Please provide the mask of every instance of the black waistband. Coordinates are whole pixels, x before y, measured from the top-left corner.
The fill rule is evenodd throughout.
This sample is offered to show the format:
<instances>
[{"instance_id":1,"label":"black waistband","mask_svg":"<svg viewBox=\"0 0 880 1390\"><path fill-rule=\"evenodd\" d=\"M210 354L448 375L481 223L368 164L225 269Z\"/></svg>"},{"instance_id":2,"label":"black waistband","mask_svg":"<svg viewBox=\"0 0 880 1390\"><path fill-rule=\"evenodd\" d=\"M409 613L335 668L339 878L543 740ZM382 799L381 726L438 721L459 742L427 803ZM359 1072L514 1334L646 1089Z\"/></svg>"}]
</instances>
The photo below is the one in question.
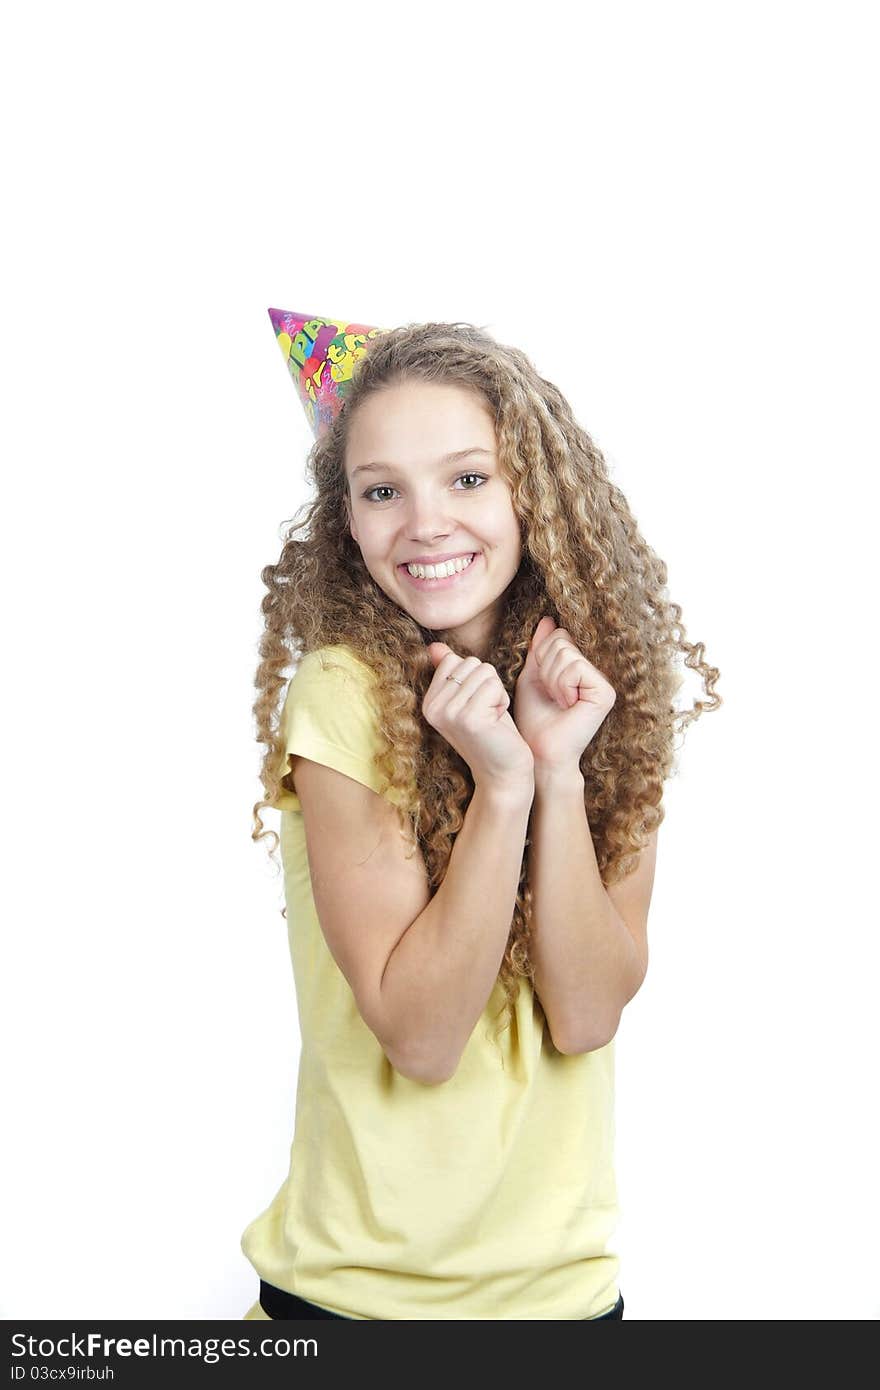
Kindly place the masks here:
<instances>
[{"instance_id":1,"label":"black waistband","mask_svg":"<svg viewBox=\"0 0 880 1390\"><path fill-rule=\"evenodd\" d=\"M343 1316L311 1303L260 1279L259 1303L271 1319L317 1319L321 1318L347 1320Z\"/></svg>"},{"instance_id":2,"label":"black waistband","mask_svg":"<svg viewBox=\"0 0 880 1390\"><path fill-rule=\"evenodd\" d=\"M270 1319L329 1319L350 1320L265 1282L261 1278L260 1285L259 1303ZM624 1306L623 1296L620 1292L617 1302L611 1310L597 1318L589 1320L622 1319Z\"/></svg>"}]
</instances>

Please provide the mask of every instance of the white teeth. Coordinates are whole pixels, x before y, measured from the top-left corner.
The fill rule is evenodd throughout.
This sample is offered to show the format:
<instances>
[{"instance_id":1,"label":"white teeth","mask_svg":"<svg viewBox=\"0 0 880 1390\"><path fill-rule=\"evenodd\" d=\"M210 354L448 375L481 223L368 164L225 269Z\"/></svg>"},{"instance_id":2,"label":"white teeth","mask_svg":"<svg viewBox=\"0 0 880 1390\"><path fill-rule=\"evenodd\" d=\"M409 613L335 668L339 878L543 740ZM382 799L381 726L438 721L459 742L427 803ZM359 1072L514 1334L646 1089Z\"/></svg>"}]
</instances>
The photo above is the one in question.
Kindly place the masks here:
<instances>
[{"instance_id":1,"label":"white teeth","mask_svg":"<svg viewBox=\"0 0 880 1390\"><path fill-rule=\"evenodd\" d=\"M427 565L411 564L406 566L409 573L415 577L429 578L448 577L455 573L460 572L469 565L474 557L472 555L460 558L437 565Z\"/></svg>"}]
</instances>

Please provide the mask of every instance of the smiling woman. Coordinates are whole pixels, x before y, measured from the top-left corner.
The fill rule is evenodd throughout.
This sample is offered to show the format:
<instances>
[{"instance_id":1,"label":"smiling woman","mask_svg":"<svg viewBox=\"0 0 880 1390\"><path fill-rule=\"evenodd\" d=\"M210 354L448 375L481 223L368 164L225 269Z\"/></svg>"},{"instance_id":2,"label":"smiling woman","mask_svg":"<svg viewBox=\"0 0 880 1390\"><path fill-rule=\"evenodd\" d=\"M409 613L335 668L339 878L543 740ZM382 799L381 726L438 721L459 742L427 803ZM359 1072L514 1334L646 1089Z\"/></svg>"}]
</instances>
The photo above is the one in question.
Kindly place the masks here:
<instances>
[{"instance_id":1,"label":"smiling woman","mask_svg":"<svg viewBox=\"0 0 880 1390\"><path fill-rule=\"evenodd\" d=\"M446 640L473 654L486 654L500 615L504 593L519 569L522 553L520 529L508 482L498 462L498 449L493 419L486 402L475 390L449 383L407 378L369 396L350 420L345 456L349 527L365 565L376 584L421 626L448 634ZM440 576L426 568L459 556L453 573ZM461 473L461 463L467 459L480 460L481 473ZM358 486L365 477L378 478L364 493ZM413 574L406 563L426 567ZM464 478L478 480L461 487ZM376 498L383 491L394 496Z\"/></svg>"},{"instance_id":2,"label":"smiling woman","mask_svg":"<svg viewBox=\"0 0 880 1390\"><path fill-rule=\"evenodd\" d=\"M272 1200L242 1233L242 1248L261 1281L249 1318L590 1320L621 1317L614 1147L614 1032L647 967L647 926L663 792L679 732L697 714L720 704L700 645L685 642L680 610L666 592L666 573L562 394L521 353L468 324L414 324L390 332L284 315L286 357L303 372L305 400L320 429L308 463L317 493L304 519L291 524L278 563L262 570L268 590L255 711L266 752L253 838L269 835L258 812L279 808L288 932L301 1029L295 1132L287 1172ZM689 712L674 709L678 654L702 674L712 700Z\"/></svg>"}]
</instances>

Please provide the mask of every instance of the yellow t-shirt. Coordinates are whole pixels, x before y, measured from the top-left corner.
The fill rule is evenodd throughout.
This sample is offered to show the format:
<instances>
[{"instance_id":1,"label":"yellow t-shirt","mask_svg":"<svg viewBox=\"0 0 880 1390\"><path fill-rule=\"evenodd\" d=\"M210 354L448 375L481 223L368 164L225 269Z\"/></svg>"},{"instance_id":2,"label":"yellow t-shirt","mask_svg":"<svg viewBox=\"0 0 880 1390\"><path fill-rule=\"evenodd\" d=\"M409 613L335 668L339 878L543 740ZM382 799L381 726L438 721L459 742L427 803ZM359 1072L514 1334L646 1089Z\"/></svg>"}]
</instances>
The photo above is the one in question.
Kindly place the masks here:
<instances>
[{"instance_id":1,"label":"yellow t-shirt","mask_svg":"<svg viewBox=\"0 0 880 1390\"><path fill-rule=\"evenodd\" d=\"M283 791L279 800L289 943L297 998L301 1045L289 1171L273 1200L243 1231L241 1249L263 1280L350 1319L588 1319L609 1312L618 1299L619 1256L607 1246L619 1218L614 1165L614 1045L571 1057L550 1051L529 980L521 979L515 1024L490 1038L503 994L497 982L452 1078L436 1086L422 1084L397 1073L358 1011L352 991L325 943L312 897L302 811L297 796ZM383 783L372 759L382 740L369 690L373 671L345 646L332 646L305 654L289 684L282 714L286 750L332 767L378 792Z\"/></svg>"}]
</instances>

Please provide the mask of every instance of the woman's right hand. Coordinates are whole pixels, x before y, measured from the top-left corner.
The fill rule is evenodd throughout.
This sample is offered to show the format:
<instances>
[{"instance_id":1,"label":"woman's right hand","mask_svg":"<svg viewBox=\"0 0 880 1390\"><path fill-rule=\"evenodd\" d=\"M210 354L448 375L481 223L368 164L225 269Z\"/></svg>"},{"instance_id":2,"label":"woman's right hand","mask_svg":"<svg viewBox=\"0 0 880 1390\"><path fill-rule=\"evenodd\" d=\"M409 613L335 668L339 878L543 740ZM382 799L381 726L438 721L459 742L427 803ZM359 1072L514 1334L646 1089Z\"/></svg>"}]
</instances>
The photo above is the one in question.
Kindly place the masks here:
<instances>
[{"instance_id":1,"label":"woman's right hand","mask_svg":"<svg viewBox=\"0 0 880 1390\"><path fill-rule=\"evenodd\" d=\"M441 734L470 767L475 784L509 787L533 787L534 759L531 750L520 734L508 710L510 698L494 666L473 656L460 658L445 643L433 642L426 648L437 669L422 701L422 712L427 722Z\"/></svg>"}]
</instances>

